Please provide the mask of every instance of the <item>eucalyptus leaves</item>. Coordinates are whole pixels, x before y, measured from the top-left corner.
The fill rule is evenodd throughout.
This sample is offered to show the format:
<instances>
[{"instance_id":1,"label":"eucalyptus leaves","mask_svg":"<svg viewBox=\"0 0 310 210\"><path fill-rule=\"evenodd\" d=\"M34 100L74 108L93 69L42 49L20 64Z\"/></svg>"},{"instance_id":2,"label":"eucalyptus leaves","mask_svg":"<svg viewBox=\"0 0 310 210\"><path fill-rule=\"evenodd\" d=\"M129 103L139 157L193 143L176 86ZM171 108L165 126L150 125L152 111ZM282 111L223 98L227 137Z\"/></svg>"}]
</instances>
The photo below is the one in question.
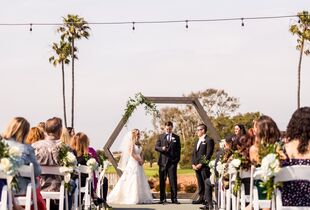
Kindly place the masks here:
<instances>
[{"instance_id":1,"label":"eucalyptus leaves","mask_svg":"<svg viewBox=\"0 0 310 210\"><path fill-rule=\"evenodd\" d=\"M144 105L144 108L147 114L151 114L157 117L159 117L159 112L157 109L155 104L150 101L139 92L140 93L135 94L135 97L133 98L129 98L129 100L127 102L125 112L123 116L123 119L127 122L129 118L132 114L135 109L140 105Z\"/></svg>"}]
</instances>

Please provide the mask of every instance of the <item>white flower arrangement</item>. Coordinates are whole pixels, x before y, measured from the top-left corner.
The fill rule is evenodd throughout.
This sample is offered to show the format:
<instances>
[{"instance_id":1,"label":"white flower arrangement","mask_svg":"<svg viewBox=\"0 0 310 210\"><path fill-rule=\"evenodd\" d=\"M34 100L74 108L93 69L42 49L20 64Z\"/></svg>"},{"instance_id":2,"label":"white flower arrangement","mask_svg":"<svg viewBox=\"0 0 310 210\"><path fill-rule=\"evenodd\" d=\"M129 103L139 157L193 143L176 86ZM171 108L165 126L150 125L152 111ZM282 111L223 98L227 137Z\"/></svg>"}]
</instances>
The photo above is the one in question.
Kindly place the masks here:
<instances>
[{"instance_id":1,"label":"white flower arrangement","mask_svg":"<svg viewBox=\"0 0 310 210\"><path fill-rule=\"evenodd\" d=\"M8 145L1 141L0 145L1 149L0 160L0 170L1 170L8 176L9 184L10 186L16 190L20 189L18 187L17 176L19 176L18 169L20 167L21 163L21 157L22 153L18 147L9 147Z\"/></svg>"},{"instance_id":2,"label":"white flower arrangement","mask_svg":"<svg viewBox=\"0 0 310 210\"><path fill-rule=\"evenodd\" d=\"M273 177L279 172L281 168L280 167L280 163L277 157L277 154L271 153L267 155L262 159L261 168L261 176L263 181L265 182L269 180L269 179Z\"/></svg>"},{"instance_id":3,"label":"white flower arrangement","mask_svg":"<svg viewBox=\"0 0 310 210\"><path fill-rule=\"evenodd\" d=\"M94 158L90 158L87 162L86 164L91 172L92 171L93 171L97 169L98 168L98 164L96 160Z\"/></svg>"},{"instance_id":4,"label":"white flower arrangement","mask_svg":"<svg viewBox=\"0 0 310 210\"><path fill-rule=\"evenodd\" d=\"M75 156L69 149L66 145L62 145L59 152L59 162L62 167L59 168L60 172L64 174L64 176L65 188L69 188L69 183L71 179L71 174L76 170L77 164L77 160Z\"/></svg>"},{"instance_id":5,"label":"white flower arrangement","mask_svg":"<svg viewBox=\"0 0 310 210\"><path fill-rule=\"evenodd\" d=\"M223 138L221 141L220 139L219 147L222 149L224 149L226 142L225 138L224 140Z\"/></svg>"},{"instance_id":6,"label":"white flower arrangement","mask_svg":"<svg viewBox=\"0 0 310 210\"><path fill-rule=\"evenodd\" d=\"M241 160L236 158L237 159L234 159L229 163L228 170L229 173L236 173L239 169L241 164Z\"/></svg>"},{"instance_id":7,"label":"white flower arrangement","mask_svg":"<svg viewBox=\"0 0 310 210\"><path fill-rule=\"evenodd\" d=\"M222 176L224 172L225 168L225 163L221 163L219 160L216 167L216 169L219 174L219 176Z\"/></svg>"}]
</instances>

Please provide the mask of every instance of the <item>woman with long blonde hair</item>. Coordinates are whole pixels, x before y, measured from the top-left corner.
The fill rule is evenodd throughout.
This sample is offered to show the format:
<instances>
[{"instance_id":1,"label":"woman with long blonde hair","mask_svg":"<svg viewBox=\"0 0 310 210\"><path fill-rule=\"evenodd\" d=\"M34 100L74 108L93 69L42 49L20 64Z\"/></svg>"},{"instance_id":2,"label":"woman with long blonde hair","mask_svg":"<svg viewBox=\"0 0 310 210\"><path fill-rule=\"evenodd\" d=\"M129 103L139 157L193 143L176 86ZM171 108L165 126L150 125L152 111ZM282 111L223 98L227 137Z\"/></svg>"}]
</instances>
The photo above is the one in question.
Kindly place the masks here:
<instances>
[{"instance_id":1,"label":"woman with long blonde hair","mask_svg":"<svg viewBox=\"0 0 310 210\"><path fill-rule=\"evenodd\" d=\"M25 141L25 143L31 145L31 144L44 139L44 132L37 127L32 127L31 129L30 127L29 133Z\"/></svg>"}]
</instances>

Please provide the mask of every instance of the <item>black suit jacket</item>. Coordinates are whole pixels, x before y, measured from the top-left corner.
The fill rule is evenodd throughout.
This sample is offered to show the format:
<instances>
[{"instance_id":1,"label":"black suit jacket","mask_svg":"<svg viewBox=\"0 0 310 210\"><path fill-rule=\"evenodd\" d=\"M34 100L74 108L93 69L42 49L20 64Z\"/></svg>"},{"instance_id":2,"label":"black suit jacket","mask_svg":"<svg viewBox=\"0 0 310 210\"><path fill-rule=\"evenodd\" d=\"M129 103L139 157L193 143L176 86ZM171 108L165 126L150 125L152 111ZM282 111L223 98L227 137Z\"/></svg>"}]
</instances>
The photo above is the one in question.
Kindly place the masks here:
<instances>
[{"instance_id":1,"label":"black suit jacket","mask_svg":"<svg viewBox=\"0 0 310 210\"><path fill-rule=\"evenodd\" d=\"M161 166L166 166L168 162L173 164L177 164L180 160L181 145L180 144L180 137L177 135L173 133L172 134L171 141L169 144L166 138L166 134L164 133L159 136L159 138L156 143L155 148L156 151L160 152L160 155L158 161L158 165ZM168 147L168 151L163 151L162 148L164 146Z\"/></svg>"},{"instance_id":2,"label":"black suit jacket","mask_svg":"<svg viewBox=\"0 0 310 210\"><path fill-rule=\"evenodd\" d=\"M201 143L197 151L196 147L197 149L197 144L199 140L199 139L195 142L194 151L193 149L192 158L192 163L193 165L197 165L197 164L201 163L201 161L204 154L206 156L206 160L210 160L213 154L214 146L214 140L210 138L206 135L205 138L206 139L202 142ZM202 168L206 167L208 167L203 164Z\"/></svg>"}]
</instances>

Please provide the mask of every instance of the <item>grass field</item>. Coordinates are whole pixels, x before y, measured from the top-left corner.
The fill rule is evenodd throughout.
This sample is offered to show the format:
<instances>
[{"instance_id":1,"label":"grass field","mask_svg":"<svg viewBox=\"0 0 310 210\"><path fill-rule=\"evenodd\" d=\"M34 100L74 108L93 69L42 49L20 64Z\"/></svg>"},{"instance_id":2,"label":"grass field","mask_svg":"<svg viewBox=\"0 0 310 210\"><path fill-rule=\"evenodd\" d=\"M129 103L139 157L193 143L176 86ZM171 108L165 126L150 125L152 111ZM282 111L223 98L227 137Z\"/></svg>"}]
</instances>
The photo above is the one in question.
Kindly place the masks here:
<instances>
[{"instance_id":1,"label":"grass field","mask_svg":"<svg viewBox=\"0 0 310 210\"><path fill-rule=\"evenodd\" d=\"M148 163L145 163L143 167L144 167L144 170L147 177L153 177L157 175L158 177L158 165L155 163L154 162L153 167L150 167ZM178 169L177 171L178 175L195 175L194 170L190 169ZM116 172L113 166L110 166L107 171L107 173L116 173Z\"/></svg>"}]
</instances>

